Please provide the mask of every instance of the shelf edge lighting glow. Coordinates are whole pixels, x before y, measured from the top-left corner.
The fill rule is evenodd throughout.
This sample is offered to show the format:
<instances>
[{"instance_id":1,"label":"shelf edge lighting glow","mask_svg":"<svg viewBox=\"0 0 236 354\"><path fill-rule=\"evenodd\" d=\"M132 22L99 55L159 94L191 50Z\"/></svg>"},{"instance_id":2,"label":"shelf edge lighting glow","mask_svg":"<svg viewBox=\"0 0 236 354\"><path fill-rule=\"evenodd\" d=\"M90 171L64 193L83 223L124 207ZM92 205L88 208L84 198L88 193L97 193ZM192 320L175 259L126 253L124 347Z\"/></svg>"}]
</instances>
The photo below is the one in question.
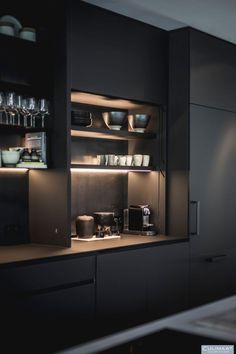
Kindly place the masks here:
<instances>
[{"instance_id":1,"label":"shelf edge lighting glow","mask_svg":"<svg viewBox=\"0 0 236 354\"><path fill-rule=\"evenodd\" d=\"M71 102L86 104L90 104L98 106L108 107L112 108L131 109L139 109L143 106L142 105L128 100L122 99L111 98L104 96L93 94L82 92L76 91L78 92L72 92L71 95Z\"/></svg>"},{"instance_id":2,"label":"shelf edge lighting glow","mask_svg":"<svg viewBox=\"0 0 236 354\"><path fill-rule=\"evenodd\" d=\"M11 167L13 168L9 167L2 167L4 168L0 168L0 173L5 172L18 172L16 173L21 172L26 172L30 169L24 168L17 168Z\"/></svg>"},{"instance_id":3,"label":"shelf edge lighting glow","mask_svg":"<svg viewBox=\"0 0 236 354\"><path fill-rule=\"evenodd\" d=\"M123 173L134 172L145 173L149 173L153 171L151 170L136 170L132 169L132 170L127 169L123 170L115 169L101 169L83 168L70 168L71 172L84 172L101 173Z\"/></svg>"}]
</instances>

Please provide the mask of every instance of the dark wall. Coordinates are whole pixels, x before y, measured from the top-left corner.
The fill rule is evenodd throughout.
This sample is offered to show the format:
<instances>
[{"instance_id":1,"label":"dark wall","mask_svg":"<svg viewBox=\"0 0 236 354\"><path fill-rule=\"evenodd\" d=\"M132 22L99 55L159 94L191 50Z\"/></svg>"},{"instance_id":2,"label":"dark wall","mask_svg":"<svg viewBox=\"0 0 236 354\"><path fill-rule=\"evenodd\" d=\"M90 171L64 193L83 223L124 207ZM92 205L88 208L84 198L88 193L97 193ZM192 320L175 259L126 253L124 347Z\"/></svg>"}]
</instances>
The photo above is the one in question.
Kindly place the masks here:
<instances>
[{"instance_id":1,"label":"dark wall","mask_svg":"<svg viewBox=\"0 0 236 354\"><path fill-rule=\"evenodd\" d=\"M167 32L131 19L79 1L70 1L71 10L70 37L70 44L71 84L73 89L150 102L157 103L162 103L166 102L167 85Z\"/></svg>"}]
</instances>

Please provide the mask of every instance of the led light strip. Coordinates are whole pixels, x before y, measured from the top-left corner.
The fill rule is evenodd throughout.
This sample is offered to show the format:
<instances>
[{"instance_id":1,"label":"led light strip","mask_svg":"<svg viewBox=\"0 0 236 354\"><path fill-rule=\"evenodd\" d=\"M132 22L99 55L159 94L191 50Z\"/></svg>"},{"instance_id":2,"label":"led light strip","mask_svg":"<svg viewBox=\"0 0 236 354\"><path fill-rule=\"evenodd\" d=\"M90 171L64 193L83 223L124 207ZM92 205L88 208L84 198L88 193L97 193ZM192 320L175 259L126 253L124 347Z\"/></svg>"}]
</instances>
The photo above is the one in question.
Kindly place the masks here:
<instances>
[{"instance_id":1,"label":"led light strip","mask_svg":"<svg viewBox=\"0 0 236 354\"><path fill-rule=\"evenodd\" d=\"M13 168L9 167L2 167L4 168L0 168L0 172L26 172L30 169L24 168L17 168L11 167Z\"/></svg>"},{"instance_id":2,"label":"led light strip","mask_svg":"<svg viewBox=\"0 0 236 354\"><path fill-rule=\"evenodd\" d=\"M132 172L149 173L153 171L151 170L141 170L137 169L137 170L132 169L132 170L127 169L123 170L115 169L101 169L83 168L71 168L71 172L84 172L101 173L125 173Z\"/></svg>"}]
</instances>

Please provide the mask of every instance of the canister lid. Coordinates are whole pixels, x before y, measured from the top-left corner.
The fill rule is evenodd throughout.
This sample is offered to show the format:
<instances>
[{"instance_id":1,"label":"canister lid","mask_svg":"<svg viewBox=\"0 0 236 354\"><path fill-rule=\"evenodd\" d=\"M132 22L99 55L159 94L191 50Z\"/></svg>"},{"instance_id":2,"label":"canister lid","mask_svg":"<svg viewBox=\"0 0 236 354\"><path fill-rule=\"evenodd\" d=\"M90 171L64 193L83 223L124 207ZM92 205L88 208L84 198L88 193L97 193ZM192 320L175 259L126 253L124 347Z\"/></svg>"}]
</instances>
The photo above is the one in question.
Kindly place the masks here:
<instances>
[{"instance_id":1,"label":"canister lid","mask_svg":"<svg viewBox=\"0 0 236 354\"><path fill-rule=\"evenodd\" d=\"M87 215L79 215L78 217L77 215L77 220L88 221L94 220L95 219L91 216Z\"/></svg>"}]
</instances>

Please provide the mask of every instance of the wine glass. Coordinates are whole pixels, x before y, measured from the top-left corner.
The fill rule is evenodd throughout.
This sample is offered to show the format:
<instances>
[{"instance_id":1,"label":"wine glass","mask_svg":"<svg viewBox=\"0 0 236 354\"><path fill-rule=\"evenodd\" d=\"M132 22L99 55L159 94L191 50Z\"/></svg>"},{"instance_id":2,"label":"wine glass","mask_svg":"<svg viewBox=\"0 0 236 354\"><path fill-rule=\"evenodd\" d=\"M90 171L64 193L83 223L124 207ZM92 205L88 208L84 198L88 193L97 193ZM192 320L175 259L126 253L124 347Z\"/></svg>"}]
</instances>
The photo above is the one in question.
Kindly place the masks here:
<instances>
[{"instance_id":1,"label":"wine glass","mask_svg":"<svg viewBox=\"0 0 236 354\"><path fill-rule=\"evenodd\" d=\"M15 125L14 124L14 118L17 111L15 106L16 94L13 92L8 92L6 95L5 107L5 111L9 114L10 118L10 123L7 116L7 124Z\"/></svg>"},{"instance_id":2,"label":"wine glass","mask_svg":"<svg viewBox=\"0 0 236 354\"><path fill-rule=\"evenodd\" d=\"M49 113L49 103L45 98L41 98L40 100L39 98L39 113L41 116L41 125L43 129L45 126L45 115L48 115Z\"/></svg>"},{"instance_id":3,"label":"wine glass","mask_svg":"<svg viewBox=\"0 0 236 354\"><path fill-rule=\"evenodd\" d=\"M0 92L0 111L1 115L0 120L0 124L3 124L3 111L6 115L5 108L5 94L2 92Z\"/></svg>"},{"instance_id":4,"label":"wine glass","mask_svg":"<svg viewBox=\"0 0 236 354\"><path fill-rule=\"evenodd\" d=\"M24 126L25 128L30 127L30 121L28 125L28 118L30 115L29 110L28 112L27 98L22 98L21 106L20 110L22 115L23 115L24 119Z\"/></svg>"},{"instance_id":5,"label":"wine glass","mask_svg":"<svg viewBox=\"0 0 236 354\"><path fill-rule=\"evenodd\" d=\"M39 112L38 102L37 102L36 98L32 97L28 97L27 99L26 97L26 107L28 114L29 112L30 118L30 123L31 127L35 127L35 118L36 116Z\"/></svg>"},{"instance_id":6,"label":"wine glass","mask_svg":"<svg viewBox=\"0 0 236 354\"><path fill-rule=\"evenodd\" d=\"M15 100L15 106L17 113L17 125L20 126L21 124L21 119L20 115L22 112L22 101L23 99L21 95L16 95Z\"/></svg>"}]
</instances>

